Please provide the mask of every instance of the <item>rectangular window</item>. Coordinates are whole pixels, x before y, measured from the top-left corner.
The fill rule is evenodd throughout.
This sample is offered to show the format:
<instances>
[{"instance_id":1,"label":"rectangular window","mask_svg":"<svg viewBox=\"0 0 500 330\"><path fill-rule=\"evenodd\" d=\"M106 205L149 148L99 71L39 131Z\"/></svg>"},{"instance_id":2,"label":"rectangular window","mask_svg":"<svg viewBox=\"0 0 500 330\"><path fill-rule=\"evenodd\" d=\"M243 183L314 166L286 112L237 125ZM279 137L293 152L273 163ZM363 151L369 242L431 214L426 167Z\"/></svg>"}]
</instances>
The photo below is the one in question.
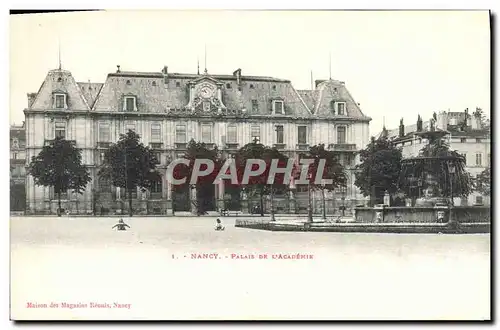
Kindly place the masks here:
<instances>
[{"instance_id":1,"label":"rectangular window","mask_svg":"<svg viewBox=\"0 0 500 330\"><path fill-rule=\"evenodd\" d=\"M476 141L476 143L480 143L483 141L479 138L477 138Z\"/></svg>"},{"instance_id":2,"label":"rectangular window","mask_svg":"<svg viewBox=\"0 0 500 330\"><path fill-rule=\"evenodd\" d=\"M237 129L236 125L228 125L227 128L227 142L230 143L237 143Z\"/></svg>"},{"instance_id":3,"label":"rectangular window","mask_svg":"<svg viewBox=\"0 0 500 330\"><path fill-rule=\"evenodd\" d=\"M340 126L338 127L337 128L337 144L345 144L346 142L346 127L344 126Z\"/></svg>"},{"instance_id":4,"label":"rectangular window","mask_svg":"<svg viewBox=\"0 0 500 330\"><path fill-rule=\"evenodd\" d=\"M100 192L107 192L107 193L111 192L111 184L110 180L103 178L99 178L99 188Z\"/></svg>"},{"instance_id":5,"label":"rectangular window","mask_svg":"<svg viewBox=\"0 0 500 330\"><path fill-rule=\"evenodd\" d=\"M282 101L274 101L274 113L277 114L284 114L284 102Z\"/></svg>"},{"instance_id":6,"label":"rectangular window","mask_svg":"<svg viewBox=\"0 0 500 330\"><path fill-rule=\"evenodd\" d=\"M131 96L129 97L125 97L124 102L124 110L127 111L135 111L136 109L136 97Z\"/></svg>"},{"instance_id":7,"label":"rectangular window","mask_svg":"<svg viewBox=\"0 0 500 330\"><path fill-rule=\"evenodd\" d=\"M284 130L283 126L279 125L280 126L276 126L276 143L279 144L283 144L284 142Z\"/></svg>"},{"instance_id":8,"label":"rectangular window","mask_svg":"<svg viewBox=\"0 0 500 330\"><path fill-rule=\"evenodd\" d=\"M156 194L162 193L162 182L163 181L160 180L152 182L151 189L151 193Z\"/></svg>"},{"instance_id":9,"label":"rectangular window","mask_svg":"<svg viewBox=\"0 0 500 330\"><path fill-rule=\"evenodd\" d=\"M252 100L252 112L258 112L258 101L256 100Z\"/></svg>"},{"instance_id":10,"label":"rectangular window","mask_svg":"<svg viewBox=\"0 0 500 330\"><path fill-rule=\"evenodd\" d=\"M466 138L461 138L460 141L462 143L466 143Z\"/></svg>"},{"instance_id":11,"label":"rectangular window","mask_svg":"<svg viewBox=\"0 0 500 330\"><path fill-rule=\"evenodd\" d=\"M251 142L255 142L254 141L260 142L260 126L255 125L251 127Z\"/></svg>"},{"instance_id":12,"label":"rectangular window","mask_svg":"<svg viewBox=\"0 0 500 330\"><path fill-rule=\"evenodd\" d=\"M202 125L201 128L201 142L206 143L211 143L212 141L212 126L210 125Z\"/></svg>"},{"instance_id":13,"label":"rectangular window","mask_svg":"<svg viewBox=\"0 0 500 330\"><path fill-rule=\"evenodd\" d=\"M305 126L298 126L298 143L301 144L306 144L307 142L307 127Z\"/></svg>"},{"instance_id":14,"label":"rectangular window","mask_svg":"<svg viewBox=\"0 0 500 330\"><path fill-rule=\"evenodd\" d=\"M161 152L154 152L153 154L156 159L156 164L161 164Z\"/></svg>"},{"instance_id":15,"label":"rectangular window","mask_svg":"<svg viewBox=\"0 0 500 330\"><path fill-rule=\"evenodd\" d=\"M108 123L99 123L99 138L98 142L110 142L110 124Z\"/></svg>"},{"instance_id":16,"label":"rectangular window","mask_svg":"<svg viewBox=\"0 0 500 330\"><path fill-rule=\"evenodd\" d=\"M481 196L476 196L475 200L476 199L475 203L478 204L483 204L483 197Z\"/></svg>"},{"instance_id":17,"label":"rectangular window","mask_svg":"<svg viewBox=\"0 0 500 330\"><path fill-rule=\"evenodd\" d=\"M13 154L13 159L17 159L17 154L15 151Z\"/></svg>"},{"instance_id":18,"label":"rectangular window","mask_svg":"<svg viewBox=\"0 0 500 330\"><path fill-rule=\"evenodd\" d=\"M179 143L186 143L186 125L182 125L178 124L180 125L176 125L176 142Z\"/></svg>"},{"instance_id":19,"label":"rectangular window","mask_svg":"<svg viewBox=\"0 0 500 330\"><path fill-rule=\"evenodd\" d=\"M476 156L476 166L482 166L482 155L481 153L477 153Z\"/></svg>"},{"instance_id":20,"label":"rectangular window","mask_svg":"<svg viewBox=\"0 0 500 330\"><path fill-rule=\"evenodd\" d=\"M463 156L465 161L465 165L467 165L467 154L465 153L460 154Z\"/></svg>"},{"instance_id":21,"label":"rectangular window","mask_svg":"<svg viewBox=\"0 0 500 330\"><path fill-rule=\"evenodd\" d=\"M65 139L66 137L66 124L63 122L56 122L55 125L55 137L57 138L61 138Z\"/></svg>"},{"instance_id":22,"label":"rectangular window","mask_svg":"<svg viewBox=\"0 0 500 330\"><path fill-rule=\"evenodd\" d=\"M161 142L161 124L159 123L151 123L151 142L155 143Z\"/></svg>"},{"instance_id":23,"label":"rectangular window","mask_svg":"<svg viewBox=\"0 0 500 330\"><path fill-rule=\"evenodd\" d=\"M337 103L337 114L340 115L345 115L345 110L346 104L344 102L341 102Z\"/></svg>"},{"instance_id":24,"label":"rectangular window","mask_svg":"<svg viewBox=\"0 0 500 330\"><path fill-rule=\"evenodd\" d=\"M105 153L103 152L102 151L99 155L100 166L101 165L104 163L105 159Z\"/></svg>"},{"instance_id":25,"label":"rectangular window","mask_svg":"<svg viewBox=\"0 0 500 330\"><path fill-rule=\"evenodd\" d=\"M65 95L63 94L56 94L55 97L55 104L57 109L64 109L65 107Z\"/></svg>"},{"instance_id":26,"label":"rectangular window","mask_svg":"<svg viewBox=\"0 0 500 330\"><path fill-rule=\"evenodd\" d=\"M298 184L297 186L296 184L296 192L299 193L304 193L308 191L308 185L302 185Z\"/></svg>"}]
</instances>

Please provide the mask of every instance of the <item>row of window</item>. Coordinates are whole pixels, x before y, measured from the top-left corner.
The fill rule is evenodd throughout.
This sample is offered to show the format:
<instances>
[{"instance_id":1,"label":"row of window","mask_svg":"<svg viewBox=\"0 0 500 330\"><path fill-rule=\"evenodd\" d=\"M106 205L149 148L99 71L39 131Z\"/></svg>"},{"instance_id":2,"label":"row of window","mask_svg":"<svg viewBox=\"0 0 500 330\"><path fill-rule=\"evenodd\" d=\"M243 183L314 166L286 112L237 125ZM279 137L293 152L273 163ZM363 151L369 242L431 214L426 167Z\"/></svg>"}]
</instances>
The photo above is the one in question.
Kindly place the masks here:
<instances>
[{"instance_id":1,"label":"row of window","mask_svg":"<svg viewBox=\"0 0 500 330\"><path fill-rule=\"evenodd\" d=\"M98 142L111 142L111 130L110 123L104 122L100 122L98 129ZM201 142L208 143L212 143L213 131L212 133L213 126L210 124L201 124ZM175 141L178 143L187 143L187 132L185 124L177 124L175 130ZM161 123L150 123L151 143L161 143ZM237 134L237 125L227 125L226 143L238 143ZM297 126L298 144L308 144L307 126ZM55 122L55 137L66 138L66 122ZM339 126L337 129L337 144L346 144L346 126ZM276 144L284 144L284 125L276 125ZM260 126L256 125L251 125L251 141L260 141L261 137ZM135 131L135 124L128 123L125 127L125 131L131 130Z\"/></svg>"},{"instance_id":2,"label":"row of window","mask_svg":"<svg viewBox=\"0 0 500 330\"><path fill-rule=\"evenodd\" d=\"M177 124L175 128L175 142L180 143L188 143L186 124ZM99 142L111 142L110 123L99 123ZM212 143L213 131L212 133L213 126L210 124L201 124L201 142L208 143ZM150 123L151 143L161 143L161 123ZM228 125L226 133L226 143L238 143L237 132L237 125ZM308 142L307 126L298 126L297 128L298 144L307 144ZM346 126L339 126L337 129L337 144L346 144ZM276 125L276 144L284 144L284 125ZM251 141L260 141L261 137L260 126L256 125L251 125ZM56 136L59 136L65 133L61 129L65 128L64 123L56 123ZM127 130L135 130L135 124L127 124L125 128Z\"/></svg>"},{"instance_id":3,"label":"row of window","mask_svg":"<svg viewBox=\"0 0 500 330\"><path fill-rule=\"evenodd\" d=\"M483 166L483 154L481 153L476 153L475 156L475 165L478 166ZM487 154L487 166L490 166L491 162L491 154ZM461 153L462 156L465 157L465 160L467 166L467 153Z\"/></svg>"}]
</instances>

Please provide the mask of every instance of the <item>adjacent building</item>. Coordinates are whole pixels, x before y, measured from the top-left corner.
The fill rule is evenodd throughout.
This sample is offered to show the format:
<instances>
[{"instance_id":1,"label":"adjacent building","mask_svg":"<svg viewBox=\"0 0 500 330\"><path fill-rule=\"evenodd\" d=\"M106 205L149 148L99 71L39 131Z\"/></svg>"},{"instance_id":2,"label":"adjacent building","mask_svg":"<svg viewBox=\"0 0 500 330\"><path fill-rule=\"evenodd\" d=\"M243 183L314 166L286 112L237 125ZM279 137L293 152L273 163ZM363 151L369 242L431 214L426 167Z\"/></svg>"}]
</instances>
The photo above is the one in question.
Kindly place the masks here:
<instances>
[{"instance_id":1,"label":"adjacent building","mask_svg":"<svg viewBox=\"0 0 500 330\"><path fill-rule=\"evenodd\" d=\"M354 185L353 167L359 160L358 153L369 141L369 118L361 110L342 81L332 80L317 81L314 90L296 90L289 80L258 76L244 76L241 68L228 75L210 74L206 71L201 74L172 73L166 66L159 72L138 72L122 71L118 65L116 72L108 74L104 82L77 82L69 71L58 69L49 71L38 92L28 94L28 106L24 111L26 119L26 151L28 159L39 153L44 144L58 136L71 140L82 150L83 163L89 168L92 179L82 196L69 191L64 194L63 208L72 212L87 213L100 212L119 212L124 206L124 191L97 177L97 171L103 160L105 150L129 129L136 131L145 145L149 145L157 154L159 161L158 167L163 176L162 180L145 193L138 190L134 195L134 209L165 214L173 207L178 211L190 211L194 192L173 190L165 175L168 162L183 155L190 140L201 141L211 147L216 146L228 157L246 144L256 139L265 145L274 146L290 157L296 157L310 146L323 143L331 150L338 152L339 159L349 173L348 188L329 194L331 213L342 201L348 208L364 200ZM32 213L55 212L57 203L52 188L34 186L32 178L28 176L26 184L27 200L27 212ZM307 207L307 187L293 187L294 193L276 198L276 211L281 212L305 212ZM227 198L238 201L231 207L244 212L251 207L242 191L222 185L216 185L208 198L214 200L213 207L214 211L220 208L220 201ZM317 213L322 204L319 195L314 197Z\"/></svg>"},{"instance_id":2,"label":"adjacent building","mask_svg":"<svg viewBox=\"0 0 500 330\"><path fill-rule=\"evenodd\" d=\"M437 114L435 120L435 129L448 132L447 139L451 149L455 150L464 156L466 160L466 169L474 178L491 165L491 143L490 128L483 125L480 112L477 111L470 115L467 110L463 112L457 112L443 111ZM419 121L415 125L405 126L401 123L399 129L387 131L389 136L397 146L402 147L403 157L410 157L418 155L419 151L424 147L427 141L423 140L415 134L419 131L429 129L430 121L422 122L419 116ZM490 196L482 196L479 192L474 192L466 198L455 200L455 205L490 205Z\"/></svg>"},{"instance_id":3,"label":"adjacent building","mask_svg":"<svg viewBox=\"0 0 500 330\"><path fill-rule=\"evenodd\" d=\"M23 121L22 125L11 125L10 128L10 211L20 212L25 211L26 205L26 199L25 186L26 172L25 168L26 162L26 151L25 153L26 143L25 125Z\"/></svg>"}]
</instances>

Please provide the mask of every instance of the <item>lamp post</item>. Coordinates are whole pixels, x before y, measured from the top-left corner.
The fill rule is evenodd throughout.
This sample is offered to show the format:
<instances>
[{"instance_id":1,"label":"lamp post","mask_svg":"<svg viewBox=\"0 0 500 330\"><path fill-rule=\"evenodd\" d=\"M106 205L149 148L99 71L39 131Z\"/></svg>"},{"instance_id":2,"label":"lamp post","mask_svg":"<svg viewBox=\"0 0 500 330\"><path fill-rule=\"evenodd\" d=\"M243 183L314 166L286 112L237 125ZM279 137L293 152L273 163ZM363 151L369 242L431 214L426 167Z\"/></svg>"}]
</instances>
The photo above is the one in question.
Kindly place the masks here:
<instances>
[{"instance_id":1,"label":"lamp post","mask_svg":"<svg viewBox=\"0 0 500 330\"><path fill-rule=\"evenodd\" d=\"M450 180L450 192L451 202L451 206L454 206L453 191L453 174L455 174L455 167L453 163L450 168L449 166Z\"/></svg>"},{"instance_id":2,"label":"lamp post","mask_svg":"<svg viewBox=\"0 0 500 330\"><path fill-rule=\"evenodd\" d=\"M312 176L309 172L308 177L308 218L307 222L311 223L313 222L312 211L312 201L311 190L311 186L310 181Z\"/></svg>"},{"instance_id":3,"label":"lamp post","mask_svg":"<svg viewBox=\"0 0 500 330\"><path fill-rule=\"evenodd\" d=\"M275 185L271 184L271 199L270 197L271 201L271 221L275 221L274 206L274 186Z\"/></svg>"}]
</instances>

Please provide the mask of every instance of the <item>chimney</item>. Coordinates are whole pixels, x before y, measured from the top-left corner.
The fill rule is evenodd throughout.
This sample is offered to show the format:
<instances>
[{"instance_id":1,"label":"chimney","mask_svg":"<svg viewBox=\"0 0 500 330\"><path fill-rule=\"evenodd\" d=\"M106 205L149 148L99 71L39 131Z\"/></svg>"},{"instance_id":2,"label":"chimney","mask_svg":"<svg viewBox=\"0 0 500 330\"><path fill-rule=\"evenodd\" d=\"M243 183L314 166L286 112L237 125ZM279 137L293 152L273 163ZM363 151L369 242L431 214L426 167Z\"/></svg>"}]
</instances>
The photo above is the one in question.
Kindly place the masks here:
<instances>
[{"instance_id":1,"label":"chimney","mask_svg":"<svg viewBox=\"0 0 500 330\"><path fill-rule=\"evenodd\" d=\"M167 87L169 82L168 73L168 66L165 65L162 70L161 72L163 73L164 77L164 81L165 87Z\"/></svg>"},{"instance_id":2,"label":"chimney","mask_svg":"<svg viewBox=\"0 0 500 330\"><path fill-rule=\"evenodd\" d=\"M233 72L233 76L235 76L236 77L237 85L240 85L241 83L241 70L240 68L238 69Z\"/></svg>"},{"instance_id":3,"label":"chimney","mask_svg":"<svg viewBox=\"0 0 500 330\"><path fill-rule=\"evenodd\" d=\"M403 118L401 118L399 128L399 137L403 137L405 134L405 128L403 122Z\"/></svg>"},{"instance_id":4,"label":"chimney","mask_svg":"<svg viewBox=\"0 0 500 330\"><path fill-rule=\"evenodd\" d=\"M417 124L417 132L422 132L422 120L420 116L421 115L418 115Z\"/></svg>"},{"instance_id":5,"label":"chimney","mask_svg":"<svg viewBox=\"0 0 500 330\"><path fill-rule=\"evenodd\" d=\"M115 72L120 73L121 72L120 69L120 65L117 65L117 71Z\"/></svg>"},{"instance_id":6,"label":"chimney","mask_svg":"<svg viewBox=\"0 0 500 330\"><path fill-rule=\"evenodd\" d=\"M35 99L37 94L35 93L29 93L27 94L28 102L28 108L32 108L31 107Z\"/></svg>"}]
</instances>

